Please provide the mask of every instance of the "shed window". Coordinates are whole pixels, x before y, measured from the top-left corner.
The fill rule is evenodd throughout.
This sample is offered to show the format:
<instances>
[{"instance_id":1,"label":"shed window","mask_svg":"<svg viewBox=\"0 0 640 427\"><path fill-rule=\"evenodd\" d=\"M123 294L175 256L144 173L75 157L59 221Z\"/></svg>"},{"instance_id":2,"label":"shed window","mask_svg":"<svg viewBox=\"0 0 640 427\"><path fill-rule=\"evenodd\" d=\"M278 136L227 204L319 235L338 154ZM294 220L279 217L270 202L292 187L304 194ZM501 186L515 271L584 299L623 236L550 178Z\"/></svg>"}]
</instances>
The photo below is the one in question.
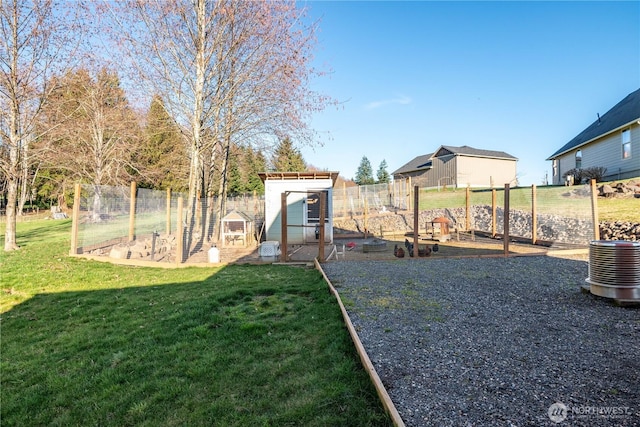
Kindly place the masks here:
<instances>
[{"instance_id":1,"label":"shed window","mask_svg":"<svg viewBox=\"0 0 640 427\"><path fill-rule=\"evenodd\" d=\"M552 161L553 177L558 176L558 166L557 159L553 159Z\"/></svg>"},{"instance_id":2,"label":"shed window","mask_svg":"<svg viewBox=\"0 0 640 427\"><path fill-rule=\"evenodd\" d=\"M631 140L630 129L627 129L622 131L622 158L625 159L631 158Z\"/></svg>"},{"instance_id":3,"label":"shed window","mask_svg":"<svg viewBox=\"0 0 640 427\"><path fill-rule=\"evenodd\" d=\"M581 169L582 167L582 154L581 150L579 150L576 152L575 159L575 168L577 169Z\"/></svg>"}]
</instances>

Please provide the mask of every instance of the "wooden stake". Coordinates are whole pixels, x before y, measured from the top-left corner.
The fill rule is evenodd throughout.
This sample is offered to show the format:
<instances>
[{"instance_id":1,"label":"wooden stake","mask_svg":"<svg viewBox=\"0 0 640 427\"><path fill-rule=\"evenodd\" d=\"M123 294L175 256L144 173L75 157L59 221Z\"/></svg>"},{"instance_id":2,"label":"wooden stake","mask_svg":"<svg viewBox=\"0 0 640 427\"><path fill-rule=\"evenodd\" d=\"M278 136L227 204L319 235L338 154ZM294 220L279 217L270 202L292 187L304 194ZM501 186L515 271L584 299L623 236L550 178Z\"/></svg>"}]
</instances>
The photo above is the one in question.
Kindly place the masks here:
<instances>
[{"instance_id":1,"label":"wooden stake","mask_svg":"<svg viewBox=\"0 0 640 427\"><path fill-rule=\"evenodd\" d=\"M319 193L320 197L320 207L319 230L319 250L318 254L319 262L324 262L325 260L324 252L325 246L325 215L326 209L327 191L322 191Z\"/></svg>"},{"instance_id":2,"label":"wooden stake","mask_svg":"<svg viewBox=\"0 0 640 427\"><path fill-rule=\"evenodd\" d=\"M281 262L287 262L287 227L287 193L284 191L281 195L281 248Z\"/></svg>"},{"instance_id":3,"label":"wooden stake","mask_svg":"<svg viewBox=\"0 0 640 427\"><path fill-rule=\"evenodd\" d=\"M509 199L510 184L505 184L504 197L504 218L503 235L504 255L508 257L509 251L509 214L510 210Z\"/></svg>"},{"instance_id":4,"label":"wooden stake","mask_svg":"<svg viewBox=\"0 0 640 427\"><path fill-rule=\"evenodd\" d=\"M591 195L591 199L592 219L594 231L594 240L600 240L599 223L598 211L597 200L597 193L596 180L592 179L590 182Z\"/></svg>"},{"instance_id":5,"label":"wooden stake","mask_svg":"<svg viewBox=\"0 0 640 427\"><path fill-rule=\"evenodd\" d=\"M465 200L466 198L465 215L465 225L466 231L470 230L471 229L470 220L470 190L469 184L466 188L466 195Z\"/></svg>"},{"instance_id":6,"label":"wooden stake","mask_svg":"<svg viewBox=\"0 0 640 427\"><path fill-rule=\"evenodd\" d=\"M492 189L492 238L495 238L497 234L497 193L496 189Z\"/></svg>"},{"instance_id":7,"label":"wooden stake","mask_svg":"<svg viewBox=\"0 0 640 427\"><path fill-rule=\"evenodd\" d=\"M414 258L418 258L419 254L418 239L418 232L419 198L419 188L416 184L414 187L414 219L413 244L413 248Z\"/></svg>"},{"instance_id":8,"label":"wooden stake","mask_svg":"<svg viewBox=\"0 0 640 427\"><path fill-rule=\"evenodd\" d=\"M166 234L169 235L171 234L171 189L167 187L166 196L167 197L166 204Z\"/></svg>"},{"instance_id":9,"label":"wooden stake","mask_svg":"<svg viewBox=\"0 0 640 427\"><path fill-rule=\"evenodd\" d=\"M532 185L532 244L535 245L537 241L537 202L536 204L537 198L536 185Z\"/></svg>"},{"instance_id":10,"label":"wooden stake","mask_svg":"<svg viewBox=\"0 0 640 427\"><path fill-rule=\"evenodd\" d=\"M135 217L136 195L136 182L132 180L130 188L130 208L129 229L129 233L128 240L133 241L135 237Z\"/></svg>"},{"instance_id":11,"label":"wooden stake","mask_svg":"<svg viewBox=\"0 0 640 427\"><path fill-rule=\"evenodd\" d=\"M176 265L180 265L183 260L184 234L183 211L183 198L179 196L177 203L177 236L176 259Z\"/></svg>"},{"instance_id":12,"label":"wooden stake","mask_svg":"<svg viewBox=\"0 0 640 427\"><path fill-rule=\"evenodd\" d=\"M77 183L76 182L74 192L74 200L72 218L72 225L71 242L70 255L74 255L78 254L78 238L79 216L81 200L81 184Z\"/></svg>"}]
</instances>

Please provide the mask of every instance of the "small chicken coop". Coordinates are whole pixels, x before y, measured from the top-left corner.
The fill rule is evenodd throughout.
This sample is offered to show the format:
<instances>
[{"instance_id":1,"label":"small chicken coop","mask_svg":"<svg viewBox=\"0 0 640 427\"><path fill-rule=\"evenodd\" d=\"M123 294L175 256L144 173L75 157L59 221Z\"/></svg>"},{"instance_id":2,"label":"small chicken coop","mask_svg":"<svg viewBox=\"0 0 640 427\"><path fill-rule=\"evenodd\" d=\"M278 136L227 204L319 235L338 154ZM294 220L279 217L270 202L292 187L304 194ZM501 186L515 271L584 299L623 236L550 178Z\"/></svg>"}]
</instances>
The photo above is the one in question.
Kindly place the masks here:
<instances>
[{"instance_id":1,"label":"small chicken coop","mask_svg":"<svg viewBox=\"0 0 640 427\"><path fill-rule=\"evenodd\" d=\"M433 240L438 240L441 242L445 242L451 239L450 230L449 228L450 224L450 220L445 217L437 217L431 221L431 234Z\"/></svg>"},{"instance_id":2,"label":"small chicken coop","mask_svg":"<svg viewBox=\"0 0 640 427\"><path fill-rule=\"evenodd\" d=\"M222 243L225 247L240 245L246 247L253 238L253 221L244 213L236 211L232 211L221 219Z\"/></svg>"}]
</instances>

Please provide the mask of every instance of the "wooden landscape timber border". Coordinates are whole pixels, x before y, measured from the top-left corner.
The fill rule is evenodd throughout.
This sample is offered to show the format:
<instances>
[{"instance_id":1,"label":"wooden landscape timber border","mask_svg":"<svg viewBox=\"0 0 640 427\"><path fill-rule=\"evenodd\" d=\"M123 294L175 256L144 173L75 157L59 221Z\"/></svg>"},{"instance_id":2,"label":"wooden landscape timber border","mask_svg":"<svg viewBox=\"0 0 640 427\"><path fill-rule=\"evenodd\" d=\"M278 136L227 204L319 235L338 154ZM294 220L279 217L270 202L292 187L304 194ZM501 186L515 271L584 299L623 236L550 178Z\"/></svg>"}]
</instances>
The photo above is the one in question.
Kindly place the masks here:
<instances>
[{"instance_id":1,"label":"wooden landscape timber border","mask_svg":"<svg viewBox=\"0 0 640 427\"><path fill-rule=\"evenodd\" d=\"M337 300L339 306L345 323L351 338L355 346L363 367L368 374L374 386L384 408L395 426L400 427L404 427L405 425L388 393L374 367L351 321L347 311L342 301L338 292L326 275L317 259L314 262L315 268L321 273L331 292Z\"/></svg>"}]
</instances>

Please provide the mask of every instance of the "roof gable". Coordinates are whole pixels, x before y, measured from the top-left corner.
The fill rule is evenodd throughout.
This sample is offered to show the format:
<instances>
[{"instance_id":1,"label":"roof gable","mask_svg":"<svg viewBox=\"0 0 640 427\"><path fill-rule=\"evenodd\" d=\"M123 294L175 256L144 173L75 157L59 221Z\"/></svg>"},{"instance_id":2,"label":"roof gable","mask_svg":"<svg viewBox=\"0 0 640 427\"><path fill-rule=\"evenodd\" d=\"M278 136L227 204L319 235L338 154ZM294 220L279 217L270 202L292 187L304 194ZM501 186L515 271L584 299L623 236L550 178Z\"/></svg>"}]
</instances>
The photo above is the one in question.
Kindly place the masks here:
<instances>
[{"instance_id":1,"label":"roof gable","mask_svg":"<svg viewBox=\"0 0 640 427\"><path fill-rule=\"evenodd\" d=\"M400 174L405 173L412 172L420 170L427 169L431 167L431 160L432 154L426 154L428 155L423 155L416 157L392 173L392 175Z\"/></svg>"},{"instance_id":2,"label":"roof gable","mask_svg":"<svg viewBox=\"0 0 640 427\"><path fill-rule=\"evenodd\" d=\"M476 157L482 157L513 160L517 160L517 158L505 152L501 151L478 149L465 145L460 147L450 146L445 146L443 145L434 153L432 157L441 157L445 155L458 155Z\"/></svg>"},{"instance_id":3,"label":"roof gable","mask_svg":"<svg viewBox=\"0 0 640 427\"><path fill-rule=\"evenodd\" d=\"M630 94L603 115L553 154L546 160L550 160L575 148L605 135L622 127L640 119L640 88Z\"/></svg>"},{"instance_id":4,"label":"roof gable","mask_svg":"<svg viewBox=\"0 0 640 427\"><path fill-rule=\"evenodd\" d=\"M432 167L432 162L434 158L443 157L447 155L459 155L473 157L482 157L512 160L517 160L517 158L507 153L500 151L477 149L466 145L461 147L447 146L442 145L435 153L418 156L413 159L393 172L392 175L414 172L422 170L426 170Z\"/></svg>"}]
</instances>

